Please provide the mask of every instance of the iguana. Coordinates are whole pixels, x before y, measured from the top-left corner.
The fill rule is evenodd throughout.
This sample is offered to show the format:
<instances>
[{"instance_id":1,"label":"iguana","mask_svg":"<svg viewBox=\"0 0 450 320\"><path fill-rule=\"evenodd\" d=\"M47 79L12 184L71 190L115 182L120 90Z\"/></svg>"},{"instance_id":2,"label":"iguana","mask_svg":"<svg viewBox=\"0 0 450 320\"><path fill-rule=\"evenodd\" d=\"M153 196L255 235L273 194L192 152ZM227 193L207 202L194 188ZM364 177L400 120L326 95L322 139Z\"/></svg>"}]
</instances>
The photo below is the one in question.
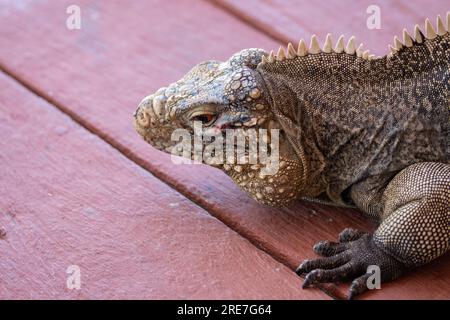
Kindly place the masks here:
<instances>
[{"instance_id":1,"label":"iguana","mask_svg":"<svg viewBox=\"0 0 450 320\"><path fill-rule=\"evenodd\" d=\"M192 129L194 121L201 121L204 127L223 132L230 128L276 128L280 129L279 146L280 168L274 176L260 175L260 166L231 164L216 165L257 201L267 205L282 206L302 197L315 198L324 194L334 203L354 206L380 222L373 235L347 228L340 234L338 242L324 241L317 243L313 248L322 258L304 261L297 269L298 274L307 273L303 288L322 282L352 281L349 291L349 299L367 290L368 266L379 265L382 282L396 279L409 269L425 264L446 253L450 245L450 115L450 11L445 22L438 16L436 30L427 18L424 32L416 25L412 36L404 29L402 42L396 36L390 53L382 57L377 57L357 46L352 36L346 45L342 35L334 47L328 34L321 49L316 36L312 36L309 47L302 39L296 49L291 43L284 49L268 53L261 49L247 49L234 54L227 62L209 61L198 64L180 80L143 99L134 115L134 125L140 135L153 146L170 153L177 141L171 141L171 133L178 128Z\"/></svg>"}]
</instances>

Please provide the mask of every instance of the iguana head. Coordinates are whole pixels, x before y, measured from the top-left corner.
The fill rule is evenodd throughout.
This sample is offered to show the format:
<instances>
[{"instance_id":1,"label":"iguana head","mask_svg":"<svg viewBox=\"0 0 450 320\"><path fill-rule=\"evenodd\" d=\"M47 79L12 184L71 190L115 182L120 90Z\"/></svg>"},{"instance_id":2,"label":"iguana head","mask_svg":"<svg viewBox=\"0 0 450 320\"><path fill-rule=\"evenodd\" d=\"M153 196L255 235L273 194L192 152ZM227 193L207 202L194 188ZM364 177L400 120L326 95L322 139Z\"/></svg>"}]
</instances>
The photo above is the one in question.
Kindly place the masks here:
<instances>
[{"instance_id":1,"label":"iguana head","mask_svg":"<svg viewBox=\"0 0 450 320\"><path fill-rule=\"evenodd\" d=\"M173 142L172 135L176 129L184 129L194 134L194 123L201 123L205 132L222 135L224 143L228 129L237 129L238 135L256 131L258 145L271 139L270 130L282 128L271 110L270 97L265 89L263 80L257 70L258 65L266 54L262 49L248 49L235 54L227 62L207 61L199 64L192 69L180 80L159 90L143 99L134 115L134 125L139 134L154 147L165 152L177 154L174 147L180 142L176 138ZM261 163L237 163L237 158L231 159L224 155L224 162L213 164L225 172L243 189L260 202L271 205L283 205L298 197L302 166L282 130L279 132L277 162L276 170L266 171ZM259 129L269 129L269 135L261 135ZM247 155L250 147L247 143L244 149ZM269 144L269 153L274 151L273 145ZM194 157L193 152L183 156Z\"/></svg>"}]
</instances>

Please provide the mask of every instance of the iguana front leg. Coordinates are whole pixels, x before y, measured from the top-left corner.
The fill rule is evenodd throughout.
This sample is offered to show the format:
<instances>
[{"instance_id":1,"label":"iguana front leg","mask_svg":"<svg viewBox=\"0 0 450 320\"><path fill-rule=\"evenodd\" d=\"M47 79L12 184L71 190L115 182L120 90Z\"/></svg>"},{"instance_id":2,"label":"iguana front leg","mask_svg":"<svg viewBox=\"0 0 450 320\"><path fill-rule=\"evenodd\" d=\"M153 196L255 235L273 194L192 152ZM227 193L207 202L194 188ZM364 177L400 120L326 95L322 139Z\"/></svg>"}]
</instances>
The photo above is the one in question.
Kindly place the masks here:
<instances>
[{"instance_id":1,"label":"iguana front leg","mask_svg":"<svg viewBox=\"0 0 450 320\"><path fill-rule=\"evenodd\" d=\"M380 267L382 282L392 280L403 274L405 270L427 263L444 254L450 246L450 165L439 163L423 162L408 167L396 175L379 197L362 197L371 201L381 201L381 224L373 235L366 234L348 229L341 233L339 242L320 242L314 247L314 251L326 258L304 261L298 269L298 273L308 273L304 283L304 288L319 282L339 282L354 279L350 288L349 299L367 290L366 281L369 276L366 272L368 265L376 265ZM365 208L376 207L375 204L361 203L358 198L354 202ZM359 193L352 192L352 197L357 197Z\"/></svg>"}]
</instances>

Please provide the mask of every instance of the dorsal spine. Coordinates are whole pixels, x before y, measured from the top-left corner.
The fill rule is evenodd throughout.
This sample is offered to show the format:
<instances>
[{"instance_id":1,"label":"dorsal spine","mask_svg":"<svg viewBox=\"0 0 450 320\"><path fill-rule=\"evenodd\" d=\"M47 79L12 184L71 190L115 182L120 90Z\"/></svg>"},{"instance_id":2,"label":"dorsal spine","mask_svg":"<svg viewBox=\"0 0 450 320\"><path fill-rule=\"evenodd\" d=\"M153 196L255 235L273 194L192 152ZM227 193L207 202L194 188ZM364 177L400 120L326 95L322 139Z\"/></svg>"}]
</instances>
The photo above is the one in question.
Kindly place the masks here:
<instances>
[{"instance_id":1,"label":"dorsal spine","mask_svg":"<svg viewBox=\"0 0 450 320\"><path fill-rule=\"evenodd\" d=\"M303 39L300 40L296 51L293 45L289 43L286 50L281 46L276 54L272 50L268 56L263 56L260 64L274 63L288 59L305 56L309 54L328 53L339 53L353 55L366 60L372 60L382 58L370 54L369 50L363 51L363 45L356 46L355 37L352 36L348 41L346 46L344 46L344 35L340 36L334 48L333 47L332 38L331 34L327 34L323 47L321 48L316 35L312 35L309 48ZM450 12L447 12L445 24L440 16L437 16L436 31L428 17L425 21L425 33L422 32L418 25L415 25L414 32L414 36L411 36L406 29L403 29L403 43L396 35L394 38L394 44L389 46L390 52L387 56L395 54L400 51L405 47L411 47L416 43L421 43L424 41L423 37L432 40L439 36L443 36L450 32Z\"/></svg>"}]
</instances>

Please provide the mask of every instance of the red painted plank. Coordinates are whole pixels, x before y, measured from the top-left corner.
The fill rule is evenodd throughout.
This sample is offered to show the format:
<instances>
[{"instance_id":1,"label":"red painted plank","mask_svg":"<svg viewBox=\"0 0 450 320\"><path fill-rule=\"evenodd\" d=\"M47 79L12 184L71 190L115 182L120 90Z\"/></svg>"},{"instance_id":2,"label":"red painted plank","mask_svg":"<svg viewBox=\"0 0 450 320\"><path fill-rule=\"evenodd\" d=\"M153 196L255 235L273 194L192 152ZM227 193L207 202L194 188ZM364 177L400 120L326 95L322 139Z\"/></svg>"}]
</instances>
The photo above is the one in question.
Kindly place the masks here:
<instances>
[{"instance_id":1,"label":"red painted plank","mask_svg":"<svg viewBox=\"0 0 450 320\"><path fill-rule=\"evenodd\" d=\"M117 1L100 2L78 1L82 9L83 25L82 30L72 31L65 29L65 9L69 1L47 3L30 2L20 10L11 6L0 21L0 64L16 76L132 158L204 207L214 215L292 268L301 260L313 256L311 246L318 240L334 238L346 226L370 229L368 221L353 211L300 203L289 209L277 210L259 205L244 194L223 174L214 169L203 166L174 166L167 155L154 150L140 140L131 126L131 114L142 97L159 87L175 81L194 64L205 59L224 59L234 52L246 47L276 48L276 43L268 38L206 2L164 1L147 2L133 0L124 11ZM385 291L400 297L404 292L396 286L387 286ZM327 286L335 295L343 296L342 287ZM424 280L420 283L425 284L434 277L421 273ZM444 289L437 289L437 295L442 296L448 292ZM437 275L444 275L444 269L437 266ZM422 297L429 297L425 291Z\"/></svg>"},{"instance_id":2,"label":"red painted plank","mask_svg":"<svg viewBox=\"0 0 450 320\"><path fill-rule=\"evenodd\" d=\"M344 34L347 40L350 36L355 35L358 43L363 43L365 48L378 55L383 55L389 52L388 45L393 43L393 39L396 34L401 39L403 28L407 28L412 34L415 23L419 25L424 29L424 20L428 17L435 23L435 18L439 14L444 17L450 6L448 1L436 0L427 1L419 0L408 1L390 0L382 0L378 1L366 0L357 1L349 0L333 0L312 2L307 0L274 0L268 1L250 0L246 1L232 0L213 0L220 6L228 10L284 43L292 42L297 43L302 38L309 40L312 34L316 34L323 42L327 33L331 33L336 41L340 34ZM368 29L367 20L373 12L367 13L367 8L372 5L380 7L381 29Z\"/></svg>"},{"instance_id":3,"label":"red painted plank","mask_svg":"<svg viewBox=\"0 0 450 320\"><path fill-rule=\"evenodd\" d=\"M209 214L126 158L103 141L91 134L54 108L4 75L0 74L0 191L0 226L4 234L0 242L0 299L110 298L173 298L192 299L229 298L265 299L270 298L317 299L328 298L323 292L302 290L300 280L292 271L252 245ZM70 291L66 286L66 269L71 265L79 265L81 272L81 290Z\"/></svg>"}]
</instances>

